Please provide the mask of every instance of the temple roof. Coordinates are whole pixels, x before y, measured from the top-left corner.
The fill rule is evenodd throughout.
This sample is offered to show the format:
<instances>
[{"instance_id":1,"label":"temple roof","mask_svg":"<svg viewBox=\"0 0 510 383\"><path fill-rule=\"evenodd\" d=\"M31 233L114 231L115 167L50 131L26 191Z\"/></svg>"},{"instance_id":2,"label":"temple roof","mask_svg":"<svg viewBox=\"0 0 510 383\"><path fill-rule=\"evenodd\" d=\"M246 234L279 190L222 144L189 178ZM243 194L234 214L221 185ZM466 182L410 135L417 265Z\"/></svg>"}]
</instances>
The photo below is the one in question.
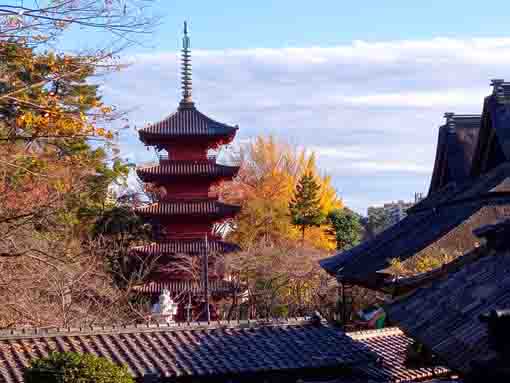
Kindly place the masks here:
<instances>
[{"instance_id":1,"label":"temple roof","mask_svg":"<svg viewBox=\"0 0 510 383\"><path fill-rule=\"evenodd\" d=\"M142 246L135 247L130 250L134 252L147 255L176 254L203 254L206 248L205 239L188 239L190 240L181 239L179 240L169 241ZM210 253L219 253L223 254L238 251L241 249L235 244L217 240L208 240L207 246Z\"/></svg>"},{"instance_id":2,"label":"temple roof","mask_svg":"<svg viewBox=\"0 0 510 383\"><path fill-rule=\"evenodd\" d=\"M429 190L429 195L441 189L447 184L453 182L457 183L465 181L469 178L472 166L472 161L478 138L481 122L481 115L456 115L452 113L444 114L447 119L447 123L439 128L438 141L436 152L436 157Z\"/></svg>"},{"instance_id":3,"label":"temple roof","mask_svg":"<svg viewBox=\"0 0 510 383\"><path fill-rule=\"evenodd\" d=\"M23 370L31 358L45 356L52 351L67 351L88 352L126 365L133 376L138 379L153 377L155 382L197 379L201 381L241 381L250 377L263 381L265 377L280 377L281 381L295 381L300 378L317 379L331 378L331 374L341 382L413 382L447 374L445 368L407 368L403 362L406 348L412 341L397 329L386 329L347 334L329 324L299 319L281 321L256 321L197 323L169 325L149 325L61 329L29 329L0 331L0 380L10 383L22 383Z\"/></svg>"},{"instance_id":4,"label":"temple roof","mask_svg":"<svg viewBox=\"0 0 510 383\"><path fill-rule=\"evenodd\" d=\"M438 278L424 288L421 288L389 305L386 309L392 322L396 322L408 334L427 347L447 363L449 367L468 374L472 368L471 362L491 359L497 356L496 352L489 347L487 325L479 320L480 314L485 314L494 309L510 309L510 255L508 248L497 250L493 249L488 241L489 246L483 247L475 258L472 254L465 254L467 258L462 267L452 271L447 277ZM491 225L488 230L478 232L482 236L489 236L500 229L501 225ZM508 246L509 220L501 224L507 227L497 235L502 235Z\"/></svg>"},{"instance_id":5,"label":"temple roof","mask_svg":"<svg viewBox=\"0 0 510 383\"><path fill-rule=\"evenodd\" d=\"M211 161L206 160L202 161L188 160L179 160L177 161L165 161L159 165L139 167L136 171L138 176L145 182L153 182L161 180L161 176L165 176L165 180L175 177L191 176L226 178L231 178L235 176L239 170L239 166L233 166L221 165Z\"/></svg>"},{"instance_id":6,"label":"temple roof","mask_svg":"<svg viewBox=\"0 0 510 383\"><path fill-rule=\"evenodd\" d=\"M163 120L139 130L139 136L141 141L147 145L155 145L159 144L163 141L171 141L177 139L196 136L208 137L213 139L218 138L231 137L232 140L239 127L232 126L215 121L197 110L194 106L181 107L174 113Z\"/></svg>"},{"instance_id":7,"label":"temple roof","mask_svg":"<svg viewBox=\"0 0 510 383\"><path fill-rule=\"evenodd\" d=\"M411 368L406 365L408 347L413 343L413 340L407 336L397 327L389 327L377 330L371 330L347 333L350 338L363 344L380 358L381 363L376 366L368 364L359 366L359 371L365 373L369 379L364 382L403 382L420 381L434 377L449 375L449 369L442 366L434 366L419 368Z\"/></svg>"},{"instance_id":8,"label":"temple roof","mask_svg":"<svg viewBox=\"0 0 510 383\"><path fill-rule=\"evenodd\" d=\"M510 115L509 111L510 107L510 83L499 80L492 80L493 94L485 98L482 116L482 125L480 131L478 143L473 158L473 164L471 174L474 178L489 171L503 162L510 161Z\"/></svg>"},{"instance_id":9,"label":"temple roof","mask_svg":"<svg viewBox=\"0 0 510 383\"><path fill-rule=\"evenodd\" d=\"M159 202L144 206L138 207L135 210L137 214L145 216L202 216L204 215L218 217L231 217L238 213L241 210L239 206L222 203L216 200L212 200L205 200L179 201L179 200L164 202Z\"/></svg>"},{"instance_id":10,"label":"temple roof","mask_svg":"<svg viewBox=\"0 0 510 383\"><path fill-rule=\"evenodd\" d=\"M446 193L446 198L439 198L434 194L425 199L434 199L433 205L423 201L423 207L387 229L373 239L362 243L356 247L320 261L321 266L330 273L336 275L340 281L348 281L374 288L384 287L389 276L379 273L390 266L391 259L407 260L423 251L442 251L450 248L465 252L473 248L478 241L470 231L483 224L493 223L509 213L510 201L510 186L508 181L510 176L510 163L505 163L454 192Z\"/></svg>"}]
</instances>

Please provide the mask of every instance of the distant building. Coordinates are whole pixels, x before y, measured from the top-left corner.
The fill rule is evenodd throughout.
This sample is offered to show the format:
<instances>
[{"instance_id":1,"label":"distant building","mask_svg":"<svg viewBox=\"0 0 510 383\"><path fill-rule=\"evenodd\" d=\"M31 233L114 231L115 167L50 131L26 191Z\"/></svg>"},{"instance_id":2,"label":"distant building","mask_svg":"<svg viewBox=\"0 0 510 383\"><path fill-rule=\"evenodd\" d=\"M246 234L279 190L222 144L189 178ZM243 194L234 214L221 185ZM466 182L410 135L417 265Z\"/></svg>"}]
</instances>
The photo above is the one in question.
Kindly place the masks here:
<instances>
[{"instance_id":1,"label":"distant building","mask_svg":"<svg viewBox=\"0 0 510 383\"><path fill-rule=\"evenodd\" d=\"M382 206L374 206L368 207L367 214L368 212L368 223L373 234L377 234L389 227L392 226L402 220L407 216L407 210L423 199L423 193L415 193L415 198L414 202L407 202L400 200L395 202L387 203Z\"/></svg>"}]
</instances>

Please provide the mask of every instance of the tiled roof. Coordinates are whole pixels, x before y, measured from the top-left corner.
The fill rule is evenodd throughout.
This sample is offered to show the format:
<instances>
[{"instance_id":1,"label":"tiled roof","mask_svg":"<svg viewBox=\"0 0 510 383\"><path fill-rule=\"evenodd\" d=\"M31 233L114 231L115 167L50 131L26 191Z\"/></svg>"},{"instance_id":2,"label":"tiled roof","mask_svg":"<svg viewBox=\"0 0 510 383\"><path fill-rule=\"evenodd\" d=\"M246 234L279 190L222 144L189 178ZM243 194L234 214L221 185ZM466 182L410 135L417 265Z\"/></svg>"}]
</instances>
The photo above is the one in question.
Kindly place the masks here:
<instances>
[{"instance_id":1,"label":"tiled roof","mask_svg":"<svg viewBox=\"0 0 510 383\"><path fill-rule=\"evenodd\" d=\"M470 254L466 255L471 257L462 268L446 277L437 280L388 306L387 310L390 320L397 323L408 334L425 345L453 369L466 373L471 372L471 362L492 359L497 354L489 348L487 326L479 320L479 316L493 309L510 309L510 254L508 250L496 251L487 247L482 257L474 257Z\"/></svg>"},{"instance_id":2,"label":"tiled roof","mask_svg":"<svg viewBox=\"0 0 510 383\"><path fill-rule=\"evenodd\" d=\"M134 287L135 291L145 294L160 294L164 289L168 290L172 293L187 293L198 294L204 292L204 287L203 282L199 282L188 280L172 280L164 282L151 282ZM230 293L236 291L240 291L240 286L230 281L222 280L211 280L209 283L209 291L214 294L215 293L221 294L222 293Z\"/></svg>"},{"instance_id":3,"label":"tiled roof","mask_svg":"<svg viewBox=\"0 0 510 383\"><path fill-rule=\"evenodd\" d=\"M136 213L141 215L150 216L175 216L184 215L188 216L193 215L207 215L221 217L229 217L233 216L239 212L240 206L225 204L215 200L205 200L183 201L176 201L160 202L136 208Z\"/></svg>"},{"instance_id":4,"label":"tiled roof","mask_svg":"<svg viewBox=\"0 0 510 383\"><path fill-rule=\"evenodd\" d=\"M320 262L321 266L329 272L336 275L339 280L353 283L376 289L393 285L391 276L380 273L390 266L391 259L398 259L404 261L425 252L430 253L448 250L450 256L471 250L477 246L478 240L470 233L474 228L483 224L491 223L510 215L510 195L490 196L470 201L458 202L452 205L439 206L435 210L418 212L410 215L403 220L386 230L374 239L361 244L354 248Z\"/></svg>"},{"instance_id":5,"label":"tiled roof","mask_svg":"<svg viewBox=\"0 0 510 383\"><path fill-rule=\"evenodd\" d=\"M440 127L439 131L435 162L429 190L429 195L441 189L447 184L453 182L457 183L462 182L468 179L471 171L473 156L477 142L481 121L481 115L456 115L452 113L446 113L447 123Z\"/></svg>"},{"instance_id":6,"label":"tiled roof","mask_svg":"<svg viewBox=\"0 0 510 383\"><path fill-rule=\"evenodd\" d=\"M347 333L353 340L361 342L379 357L379 361L376 365L370 364L366 364L356 368L368 375L372 381L383 382L408 382L429 379L435 377L448 375L451 372L445 367L439 366L419 368L411 368L406 366L406 354L408 346L412 344L413 340L405 335L400 329L395 327L381 329Z\"/></svg>"},{"instance_id":7,"label":"tiled roof","mask_svg":"<svg viewBox=\"0 0 510 383\"><path fill-rule=\"evenodd\" d=\"M183 107L163 120L139 130L139 136L141 141L148 145L156 144L161 140L175 139L181 137L197 136L218 137L233 136L238 128L221 123L214 120L201 113L194 107Z\"/></svg>"},{"instance_id":8,"label":"tiled roof","mask_svg":"<svg viewBox=\"0 0 510 383\"><path fill-rule=\"evenodd\" d=\"M182 325L175 327L122 327L83 329L71 329L63 331L41 330L9 331L0 333L0 380L7 383L22 382L22 370L30 359L46 355L51 351L66 351L89 352L127 365L131 373L136 377L152 374L168 377L193 377L197 378L249 374L311 369L331 368L375 361L376 356L366 350L363 345L353 340L338 329L325 324L315 325L297 320L283 323L271 323L263 324L252 321L239 324L223 322L212 327L204 324Z\"/></svg>"},{"instance_id":9,"label":"tiled roof","mask_svg":"<svg viewBox=\"0 0 510 383\"><path fill-rule=\"evenodd\" d=\"M132 251L136 253L147 255L174 254L204 254L206 247L205 240L201 239L194 239L186 240L176 240L142 246L133 247ZM209 240L207 246L209 252L214 253L226 253L238 251L240 250L239 246L227 242L216 240Z\"/></svg>"},{"instance_id":10,"label":"tiled roof","mask_svg":"<svg viewBox=\"0 0 510 383\"><path fill-rule=\"evenodd\" d=\"M126 364L133 375L139 378L148 374L175 379L232 377L242 380L244 376L259 374L289 373L301 371L315 371L312 376L320 376L325 369L330 372L337 368L336 377L343 376L337 382L344 382L420 382L433 377L449 375L444 367L430 368L407 368L404 363L406 347L413 341L396 328L359 332L346 334L337 328L323 322L319 324L301 319L291 319L283 321L253 321L198 323L151 326L104 327L60 330L44 329L9 330L0 332L0 380L7 383L22 382L22 371L30 359L46 355L52 351L65 351L88 352L105 357L119 364Z\"/></svg>"},{"instance_id":11,"label":"tiled roof","mask_svg":"<svg viewBox=\"0 0 510 383\"><path fill-rule=\"evenodd\" d=\"M159 165L142 167L136 168L137 175L145 182L154 182L162 179L161 176L164 176L166 180L173 177L188 176L216 177L225 178L231 178L235 176L239 170L239 166L229 166L217 164L214 162L205 160L203 161L165 161Z\"/></svg>"}]
</instances>

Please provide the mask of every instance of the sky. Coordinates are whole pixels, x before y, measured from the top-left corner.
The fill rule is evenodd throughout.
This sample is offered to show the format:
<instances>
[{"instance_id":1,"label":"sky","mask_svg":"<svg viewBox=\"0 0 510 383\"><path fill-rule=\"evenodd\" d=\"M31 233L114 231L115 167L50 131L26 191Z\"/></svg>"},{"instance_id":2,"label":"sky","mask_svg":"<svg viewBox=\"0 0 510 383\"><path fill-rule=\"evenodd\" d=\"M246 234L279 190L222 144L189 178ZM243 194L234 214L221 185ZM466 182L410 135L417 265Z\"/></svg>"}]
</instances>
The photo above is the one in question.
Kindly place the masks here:
<instances>
[{"instance_id":1,"label":"sky","mask_svg":"<svg viewBox=\"0 0 510 383\"><path fill-rule=\"evenodd\" d=\"M444 112L480 113L484 96L491 92L489 84L491 78L510 78L510 40L506 2L494 1L490 3L465 1L335 1L259 0L255 2L225 1L167 1L157 1L153 13L163 18L155 33L122 53L122 60L131 64L128 68L102 79L102 90L105 101L129 111L129 128L122 133L120 144L124 158L139 163L153 159L155 155L138 141L135 127L164 118L175 110L180 98L178 63L183 19L189 21L193 64L193 98L199 110L220 121L241 126L236 141L245 142L260 134L271 134L284 141L316 151L320 168L331 175L336 188L346 205L365 215L368 206L401 199L411 200L416 192L427 192L433 165L438 128L444 121Z\"/></svg>"}]
</instances>

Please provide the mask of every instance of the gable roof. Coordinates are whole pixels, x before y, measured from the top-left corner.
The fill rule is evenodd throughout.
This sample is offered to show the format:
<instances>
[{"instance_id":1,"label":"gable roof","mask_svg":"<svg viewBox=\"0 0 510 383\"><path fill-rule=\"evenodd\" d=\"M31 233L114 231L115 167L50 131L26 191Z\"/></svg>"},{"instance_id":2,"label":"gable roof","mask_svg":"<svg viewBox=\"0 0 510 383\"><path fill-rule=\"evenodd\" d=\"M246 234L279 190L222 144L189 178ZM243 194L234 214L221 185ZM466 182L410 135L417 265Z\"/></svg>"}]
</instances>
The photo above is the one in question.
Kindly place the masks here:
<instances>
[{"instance_id":1,"label":"gable roof","mask_svg":"<svg viewBox=\"0 0 510 383\"><path fill-rule=\"evenodd\" d=\"M315 371L315 376L320 376L323 371L338 368L335 377L346 374L346 382L354 378L374 382L410 382L447 374L448 370L442 367L434 368L407 368L404 363L406 346L413 341L397 329L386 329L347 334L325 323L319 324L300 319L286 321L246 322L221 322L210 325L198 323L175 326L142 326L55 330L14 330L0 332L0 380L10 383L22 383L22 371L30 359L46 355L53 350L87 352L127 365L134 377L139 378L151 374L168 379L216 379L232 375L239 379L246 375L278 373L289 374L298 371Z\"/></svg>"},{"instance_id":2,"label":"gable roof","mask_svg":"<svg viewBox=\"0 0 510 383\"><path fill-rule=\"evenodd\" d=\"M449 183L454 182L463 182L469 178L472 165L473 154L477 143L481 117L480 115L458 115L451 113L446 113L446 124L439 128L438 141L434 166L429 189L429 194L436 192Z\"/></svg>"},{"instance_id":3,"label":"gable roof","mask_svg":"<svg viewBox=\"0 0 510 383\"><path fill-rule=\"evenodd\" d=\"M457 247L463 252L471 250L478 241L471 232L474 228L484 224L492 223L510 213L505 206L510 206L510 186L507 180L510 176L510 163L505 163L476 180L468 182L455 188L441 196L432 195L423 202L421 207L371 240L365 242L349 250L320 261L321 266L340 280L362 285L373 288L378 288L385 285L386 277L377 273L390 266L390 260L397 258L402 261L409 259L421 251L441 241L440 247L450 246Z\"/></svg>"},{"instance_id":4,"label":"gable roof","mask_svg":"<svg viewBox=\"0 0 510 383\"><path fill-rule=\"evenodd\" d=\"M467 254L468 259L462 267L445 278L436 279L425 288L421 288L389 305L386 309L390 320L397 323L408 334L425 345L447 363L449 367L464 373L472 372L471 361L490 360L496 356L496 352L489 348L487 326L479 320L479 316L493 309L510 309L510 252L506 250L494 250L489 247L485 247L482 254L475 257L471 254ZM491 225L488 233L481 230L480 235L487 236L492 232L499 230L500 225ZM507 220L503 236L507 239L509 233Z\"/></svg>"},{"instance_id":5,"label":"gable roof","mask_svg":"<svg viewBox=\"0 0 510 383\"><path fill-rule=\"evenodd\" d=\"M473 163L471 171L471 176L476 177L496 167L503 162L510 160L510 83L500 80L492 80L493 92L491 95L485 98L484 102L479 139L473 157Z\"/></svg>"}]
</instances>

